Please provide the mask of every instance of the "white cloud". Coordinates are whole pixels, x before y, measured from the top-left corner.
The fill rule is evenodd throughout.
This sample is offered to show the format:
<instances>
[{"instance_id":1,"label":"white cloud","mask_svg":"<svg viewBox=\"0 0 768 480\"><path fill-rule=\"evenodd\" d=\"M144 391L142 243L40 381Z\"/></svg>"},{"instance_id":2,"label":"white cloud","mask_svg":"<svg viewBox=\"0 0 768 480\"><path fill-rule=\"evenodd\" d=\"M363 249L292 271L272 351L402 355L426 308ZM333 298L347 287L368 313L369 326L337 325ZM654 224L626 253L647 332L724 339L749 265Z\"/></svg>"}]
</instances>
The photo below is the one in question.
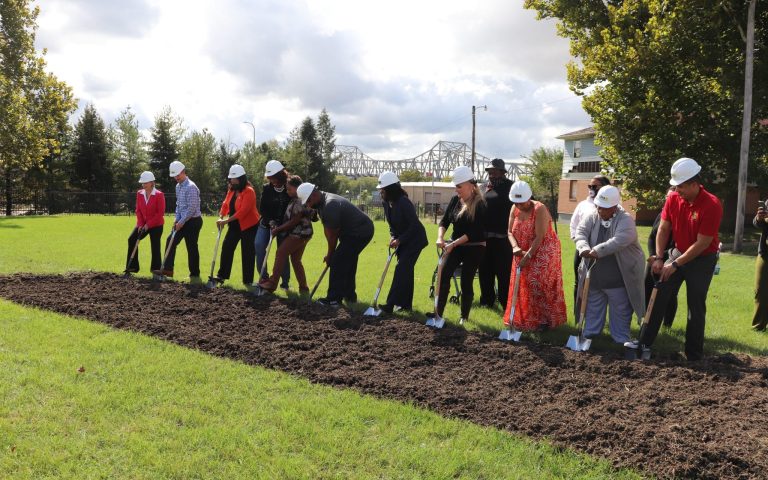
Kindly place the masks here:
<instances>
[{"instance_id":1,"label":"white cloud","mask_svg":"<svg viewBox=\"0 0 768 480\"><path fill-rule=\"evenodd\" d=\"M307 115L315 117L324 106L335 124L339 144L356 145L374 158L404 158L422 153L439 140L471 142L471 105L489 105L477 118L477 149L485 155L512 158L541 145L559 144L554 135L590 124L577 99L566 87L564 65L568 60L568 43L556 36L551 22L540 22L518 2L491 0L470 5L465 2L426 0L419 1L393 0L377 3L342 0L199 0L104 1L90 0L40 0L38 46L49 48L49 69L72 86L81 103L92 102L108 123L130 104L145 129L164 105L170 105L190 129L207 128L219 137L241 145L253 136L248 120L256 125L257 141L283 138Z\"/></svg>"}]
</instances>

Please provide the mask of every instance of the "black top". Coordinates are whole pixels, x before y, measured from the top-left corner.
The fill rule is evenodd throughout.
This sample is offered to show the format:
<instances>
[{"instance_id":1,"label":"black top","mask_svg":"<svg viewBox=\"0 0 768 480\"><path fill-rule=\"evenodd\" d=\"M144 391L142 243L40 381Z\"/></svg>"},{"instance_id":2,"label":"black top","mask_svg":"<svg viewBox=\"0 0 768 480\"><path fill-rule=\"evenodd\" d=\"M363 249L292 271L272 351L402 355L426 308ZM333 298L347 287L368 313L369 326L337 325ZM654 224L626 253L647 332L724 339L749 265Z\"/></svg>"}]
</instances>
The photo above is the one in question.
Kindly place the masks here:
<instances>
[{"instance_id":1,"label":"black top","mask_svg":"<svg viewBox=\"0 0 768 480\"><path fill-rule=\"evenodd\" d=\"M509 216L512 205L512 203L509 199L509 192L513 182L504 176L493 185L489 181L489 185L484 197L487 205L487 213L485 219L485 228L486 232L498 234L506 238L507 236Z\"/></svg>"},{"instance_id":2,"label":"black top","mask_svg":"<svg viewBox=\"0 0 768 480\"><path fill-rule=\"evenodd\" d=\"M661 220L661 213L659 213L653 224L652 229L649 235L648 242L648 252L650 256L656 254L656 238L660 224ZM663 253L663 259L666 261L669 257L669 251L675 247L675 243L670 231L670 236L667 243L665 250Z\"/></svg>"},{"instance_id":3,"label":"black top","mask_svg":"<svg viewBox=\"0 0 768 480\"><path fill-rule=\"evenodd\" d=\"M339 236L347 236L368 238L373 235L374 231L373 223L369 217L358 208L343 197L332 193L322 192L323 199L321 203L315 207L318 211L324 227L340 230Z\"/></svg>"},{"instance_id":4,"label":"black top","mask_svg":"<svg viewBox=\"0 0 768 480\"><path fill-rule=\"evenodd\" d=\"M414 206L407 197L401 196L390 205L390 202L385 201L383 205L385 216L390 228L390 234L392 238L399 239L400 243L399 252L415 250L419 251L426 247L428 243L426 232L416 213Z\"/></svg>"},{"instance_id":5,"label":"black top","mask_svg":"<svg viewBox=\"0 0 768 480\"><path fill-rule=\"evenodd\" d=\"M287 191L284 186L282 191L278 192L271 183L267 183L263 187L260 201L258 206L259 212L261 216L260 220L260 224L267 227L272 220L277 224L281 224L284 218L286 209L291 200L287 193Z\"/></svg>"},{"instance_id":6,"label":"black top","mask_svg":"<svg viewBox=\"0 0 768 480\"><path fill-rule=\"evenodd\" d=\"M765 243L768 242L768 224L763 221L761 222L757 220L757 216L753 220L753 225L761 230L760 240L758 247L758 255L764 258L768 256L768 245Z\"/></svg>"},{"instance_id":7,"label":"black top","mask_svg":"<svg viewBox=\"0 0 768 480\"><path fill-rule=\"evenodd\" d=\"M453 230L451 234L451 241L455 240L466 234L469 238L469 242L480 242L485 241L486 237L485 232L485 219L487 212L487 208L484 201L480 202L476 208L474 220L470 221L465 215L457 216L462 207L458 196L456 194L450 201L440 222L440 226L447 229L453 223Z\"/></svg>"}]
</instances>

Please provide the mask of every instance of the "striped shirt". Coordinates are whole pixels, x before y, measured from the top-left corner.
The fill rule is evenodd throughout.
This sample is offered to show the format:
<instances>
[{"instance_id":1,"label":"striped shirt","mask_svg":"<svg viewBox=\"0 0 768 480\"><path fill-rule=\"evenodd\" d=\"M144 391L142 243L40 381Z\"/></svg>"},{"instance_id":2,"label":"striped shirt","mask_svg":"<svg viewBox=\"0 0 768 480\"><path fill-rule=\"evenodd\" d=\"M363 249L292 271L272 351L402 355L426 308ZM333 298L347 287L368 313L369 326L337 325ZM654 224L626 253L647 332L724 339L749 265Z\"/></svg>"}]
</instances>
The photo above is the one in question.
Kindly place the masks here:
<instances>
[{"instance_id":1,"label":"striped shirt","mask_svg":"<svg viewBox=\"0 0 768 480\"><path fill-rule=\"evenodd\" d=\"M176 185L176 207L175 222L183 224L192 218L201 217L200 202L200 193L198 187L188 177L186 180Z\"/></svg>"}]
</instances>

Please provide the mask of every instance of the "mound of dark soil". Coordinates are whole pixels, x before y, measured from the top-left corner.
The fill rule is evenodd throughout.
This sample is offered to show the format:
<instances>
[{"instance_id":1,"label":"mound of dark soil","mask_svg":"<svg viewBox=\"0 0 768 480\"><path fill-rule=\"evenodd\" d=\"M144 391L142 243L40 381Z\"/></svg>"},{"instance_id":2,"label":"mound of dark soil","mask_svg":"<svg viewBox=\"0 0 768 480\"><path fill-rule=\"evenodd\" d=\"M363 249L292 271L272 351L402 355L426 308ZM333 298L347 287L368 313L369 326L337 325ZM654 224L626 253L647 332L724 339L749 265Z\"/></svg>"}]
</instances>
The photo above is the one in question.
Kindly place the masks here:
<instances>
[{"instance_id":1,"label":"mound of dark soil","mask_svg":"<svg viewBox=\"0 0 768 480\"><path fill-rule=\"evenodd\" d=\"M547 439L558 445L609 459L617 466L637 469L659 477L726 479L768 478L768 359L729 354L686 364L670 360L644 363L623 361L617 354L581 354L557 347L528 343L508 345L489 336L451 327L436 332L417 322L398 318L366 318L349 312L268 297L254 298L230 289L209 290L171 282L159 285L109 274L81 274L66 276L13 276L0 279L0 296L19 303L97 320L118 328L134 330L217 355L294 373L320 383L354 388L362 392L418 404L448 416L458 417L533 437Z\"/></svg>"}]
</instances>

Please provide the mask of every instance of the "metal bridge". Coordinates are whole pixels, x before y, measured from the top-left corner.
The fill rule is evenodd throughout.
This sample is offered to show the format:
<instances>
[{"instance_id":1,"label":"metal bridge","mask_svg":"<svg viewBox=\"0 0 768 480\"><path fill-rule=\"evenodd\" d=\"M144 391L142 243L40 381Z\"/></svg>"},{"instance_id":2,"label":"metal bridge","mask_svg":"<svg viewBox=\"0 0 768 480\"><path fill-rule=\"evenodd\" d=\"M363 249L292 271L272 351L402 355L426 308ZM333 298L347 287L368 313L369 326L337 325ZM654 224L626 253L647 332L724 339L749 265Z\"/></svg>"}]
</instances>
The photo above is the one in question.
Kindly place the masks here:
<instances>
[{"instance_id":1,"label":"metal bridge","mask_svg":"<svg viewBox=\"0 0 768 480\"><path fill-rule=\"evenodd\" d=\"M334 173L356 178L366 176L377 177L385 171L392 171L399 174L407 170L415 170L430 178L434 176L435 180L450 177L454 169L459 166L471 164L471 148L465 143L440 141L429 150L413 158L397 160L380 160L374 159L364 153L356 146L336 145L334 152L336 159L333 165ZM505 160L509 177L513 181L528 173L528 160L523 159L514 161ZM485 168L490 165L492 159L475 152L475 174L479 181L486 178Z\"/></svg>"}]
</instances>

